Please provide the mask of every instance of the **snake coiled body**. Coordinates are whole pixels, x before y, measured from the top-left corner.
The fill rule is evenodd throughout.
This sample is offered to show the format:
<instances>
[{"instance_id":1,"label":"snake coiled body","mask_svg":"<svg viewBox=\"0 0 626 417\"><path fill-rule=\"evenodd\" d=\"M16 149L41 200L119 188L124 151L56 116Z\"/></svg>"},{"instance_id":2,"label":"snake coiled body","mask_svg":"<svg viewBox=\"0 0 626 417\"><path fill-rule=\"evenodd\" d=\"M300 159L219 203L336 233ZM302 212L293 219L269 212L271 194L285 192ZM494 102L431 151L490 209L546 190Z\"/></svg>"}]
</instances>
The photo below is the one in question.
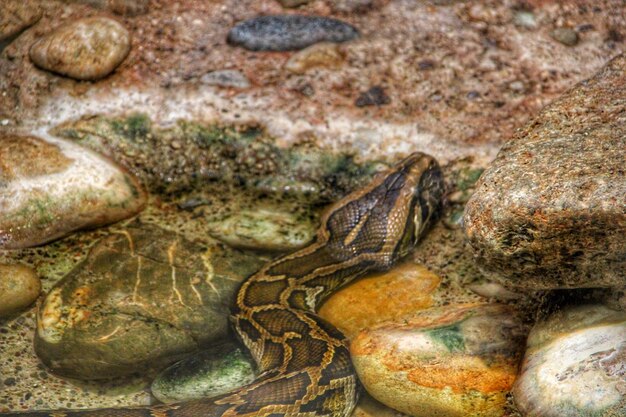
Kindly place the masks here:
<instances>
[{"instance_id":1,"label":"snake coiled body","mask_svg":"<svg viewBox=\"0 0 626 417\"><path fill-rule=\"evenodd\" d=\"M351 363L346 339L339 330L315 314L316 306L337 288L371 271L388 269L411 249L431 223L438 217L444 188L441 170L433 158L421 153L415 153L362 189L352 193L330 207L323 217L315 240L309 246L271 262L244 282L237 294L231 317L233 327L258 364L259 376L253 383L220 397L159 406L109 409L25 412L18 415L37 417L329 417L348 417L358 400L358 385L356 375Z\"/></svg>"}]
</instances>

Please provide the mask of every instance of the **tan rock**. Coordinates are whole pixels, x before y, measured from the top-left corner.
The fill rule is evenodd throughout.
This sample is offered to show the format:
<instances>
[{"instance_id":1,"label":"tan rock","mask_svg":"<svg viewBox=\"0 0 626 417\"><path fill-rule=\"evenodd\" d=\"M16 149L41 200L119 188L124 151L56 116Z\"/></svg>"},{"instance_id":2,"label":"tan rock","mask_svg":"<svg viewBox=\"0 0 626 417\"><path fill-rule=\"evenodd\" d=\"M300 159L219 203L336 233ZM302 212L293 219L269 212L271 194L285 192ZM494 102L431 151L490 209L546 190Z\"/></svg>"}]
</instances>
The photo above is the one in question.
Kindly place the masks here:
<instances>
[{"instance_id":1,"label":"tan rock","mask_svg":"<svg viewBox=\"0 0 626 417\"><path fill-rule=\"evenodd\" d=\"M626 177L624 151L626 147L626 124L623 117L626 104L626 55L622 54L611 61L594 77L577 85L547 107L502 148L497 157L480 178L474 194L466 205L463 223L466 236L478 259L478 263L508 285L535 290L544 289L593 287L624 287L626 266Z\"/></svg>"},{"instance_id":2,"label":"tan rock","mask_svg":"<svg viewBox=\"0 0 626 417\"><path fill-rule=\"evenodd\" d=\"M103 158L81 147L61 141L50 142L33 136L0 135L0 249L13 249L39 245L63 236L81 228L101 226L132 216L143 208L146 197L139 184L134 178Z\"/></svg>"},{"instance_id":3,"label":"tan rock","mask_svg":"<svg viewBox=\"0 0 626 417\"><path fill-rule=\"evenodd\" d=\"M131 36L127 29L117 21L106 17L92 17L70 22L58 28L33 44L30 50L30 58L38 67L79 80L94 80L104 77L112 72L126 57L130 50Z\"/></svg>"},{"instance_id":4,"label":"tan rock","mask_svg":"<svg viewBox=\"0 0 626 417\"><path fill-rule=\"evenodd\" d=\"M41 10L38 5L31 1L19 0L3 0L0 13L0 41L13 37L39 20L41 16Z\"/></svg>"},{"instance_id":5,"label":"tan rock","mask_svg":"<svg viewBox=\"0 0 626 417\"><path fill-rule=\"evenodd\" d=\"M39 279L33 269L22 265L8 265L0 264L0 317L4 317L17 312L25 308L34 302L37 298L41 289L41 284Z\"/></svg>"},{"instance_id":6,"label":"tan rock","mask_svg":"<svg viewBox=\"0 0 626 417\"><path fill-rule=\"evenodd\" d=\"M397 319L410 313L430 307L433 303L431 295L442 280L423 266L407 262L387 272L370 275L334 293L322 306L319 311L319 315L338 327L348 338L352 338L361 330L386 321Z\"/></svg>"},{"instance_id":7,"label":"tan rock","mask_svg":"<svg viewBox=\"0 0 626 417\"><path fill-rule=\"evenodd\" d=\"M296 74L303 74L309 69L315 67L329 67L331 68L340 66L343 62L345 57L344 53L341 51L340 46L335 43L327 42L324 42L315 44L293 54L285 64L285 69Z\"/></svg>"}]
</instances>

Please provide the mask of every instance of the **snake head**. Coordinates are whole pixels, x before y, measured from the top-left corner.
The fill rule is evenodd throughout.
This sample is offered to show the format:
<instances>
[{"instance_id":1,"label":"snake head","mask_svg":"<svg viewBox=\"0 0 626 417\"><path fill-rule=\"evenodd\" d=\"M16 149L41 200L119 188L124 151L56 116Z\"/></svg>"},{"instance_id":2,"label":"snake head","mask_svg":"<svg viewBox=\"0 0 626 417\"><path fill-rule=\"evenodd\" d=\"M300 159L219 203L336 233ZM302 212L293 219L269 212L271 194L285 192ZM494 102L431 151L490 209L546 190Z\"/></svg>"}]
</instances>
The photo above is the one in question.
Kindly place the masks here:
<instances>
[{"instance_id":1,"label":"snake head","mask_svg":"<svg viewBox=\"0 0 626 417\"><path fill-rule=\"evenodd\" d=\"M439 216L444 189L443 175L439 166L434 158L422 153L414 153L399 163L389 171L378 176L367 186L347 196L332 206L322 220L322 225L318 234L318 240L327 240L329 254L340 261L357 258L368 264L370 269L388 269L400 258L406 255Z\"/></svg>"}]
</instances>

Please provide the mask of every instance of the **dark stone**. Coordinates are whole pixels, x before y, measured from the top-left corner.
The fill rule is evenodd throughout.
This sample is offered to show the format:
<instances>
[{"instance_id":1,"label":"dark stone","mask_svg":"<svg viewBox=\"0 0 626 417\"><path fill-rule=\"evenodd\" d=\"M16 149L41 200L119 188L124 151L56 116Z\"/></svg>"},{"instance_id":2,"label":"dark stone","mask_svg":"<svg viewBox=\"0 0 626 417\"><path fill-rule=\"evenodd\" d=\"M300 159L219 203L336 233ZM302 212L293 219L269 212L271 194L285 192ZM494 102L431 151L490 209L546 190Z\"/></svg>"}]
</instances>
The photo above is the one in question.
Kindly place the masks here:
<instances>
[{"instance_id":1,"label":"dark stone","mask_svg":"<svg viewBox=\"0 0 626 417\"><path fill-rule=\"evenodd\" d=\"M375 86L364 92L357 98L355 104L357 107L374 106L379 106L389 104L391 101L381 86Z\"/></svg>"},{"instance_id":2,"label":"dark stone","mask_svg":"<svg viewBox=\"0 0 626 417\"><path fill-rule=\"evenodd\" d=\"M356 28L339 20L316 16L292 15L273 15L258 17L238 23L229 31L227 39L228 43L256 51L279 51L298 50L319 42L334 42L338 43L347 41L357 38L359 34Z\"/></svg>"}]
</instances>

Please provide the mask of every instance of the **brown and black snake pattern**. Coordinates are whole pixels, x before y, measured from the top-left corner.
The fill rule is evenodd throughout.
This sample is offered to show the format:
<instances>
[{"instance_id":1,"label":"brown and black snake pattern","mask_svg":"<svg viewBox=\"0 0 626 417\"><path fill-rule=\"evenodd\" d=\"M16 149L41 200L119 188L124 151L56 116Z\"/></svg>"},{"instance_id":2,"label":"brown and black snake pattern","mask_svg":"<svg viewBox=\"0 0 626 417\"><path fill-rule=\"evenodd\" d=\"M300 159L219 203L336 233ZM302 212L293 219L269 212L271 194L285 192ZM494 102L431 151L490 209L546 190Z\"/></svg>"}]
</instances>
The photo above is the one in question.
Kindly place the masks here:
<instances>
[{"instance_id":1,"label":"brown and black snake pattern","mask_svg":"<svg viewBox=\"0 0 626 417\"><path fill-rule=\"evenodd\" d=\"M404 256L439 215L444 186L441 170L433 157L416 152L362 189L349 195L329 208L323 218L315 240L309 246L271 262L244 282L238 292L232 314L232 325L257 362L260 375L253 383L220 397L159 406L109 409L41 411L13 413L22 417L330 417L347 417L352 411L358 398L358 383L351 363L346 340L341 332L315 314L316 306L337 288L368 272L388 269L400 258Z\"/></svg>"}]
</instances>

